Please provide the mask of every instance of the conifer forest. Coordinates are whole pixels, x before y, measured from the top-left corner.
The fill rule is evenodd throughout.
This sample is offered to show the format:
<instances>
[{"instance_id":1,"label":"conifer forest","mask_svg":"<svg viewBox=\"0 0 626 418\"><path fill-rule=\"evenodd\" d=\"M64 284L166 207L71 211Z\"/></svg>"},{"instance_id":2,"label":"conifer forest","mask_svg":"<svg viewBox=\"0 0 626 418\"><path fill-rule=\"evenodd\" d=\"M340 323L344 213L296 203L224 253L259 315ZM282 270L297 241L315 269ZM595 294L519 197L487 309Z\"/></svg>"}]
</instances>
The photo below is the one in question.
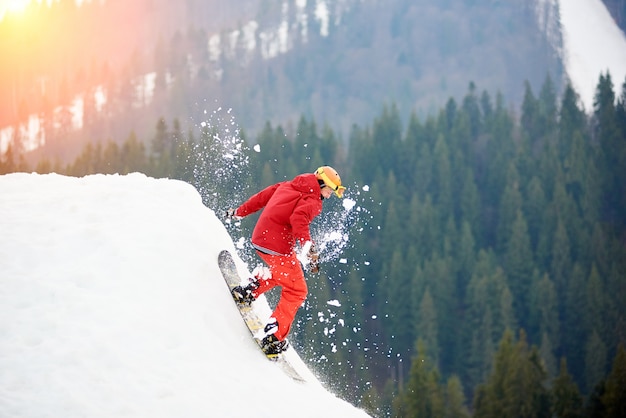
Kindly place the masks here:
<instances>
[{"instance_id":1,"label":"conifer forest","mask_svg":"<svg viewBox=\"0 0 626 418\"><path fill-rule=\"evenodd\" d=\"M261 188L327 164L336 167L348 189L346 198L355 200L361 212L357 220L332 215L341 212L341 202L334 198L325 203L324 217L314 228L336 227L349 229L349 241L340 255L323 260L321 273L308 275L310 297L299 313L293 344L336 393L379 417L626 417L626 125L626 83L616 85L607 72L597 83L594 108L586 112L579 107L576 92L569 86L559 93L549 76L537 93L526 83L522 108L512 109L499 93L481 91L471 82L462 100L451 99L435 114L422 119L414 114L404 122L395 103L381 104L381 113L366 126L354 125L347 138L304 116L291 127L267 125L254 137L238 133L250 156L245 176L218 181L212 178L211 161L197 159L201 148L218 160L222 154L213 128L189 132L178 120L155 120L153 137L141 138L131 131L126 138L89 142L73 162L43 158L31 166L13 146L0 158L0 174L18 171L54 172L72 176L137 172L194 183L216 215ZM228 225L234 235L248 237L254 220L243 220L239 226ZM228 202L214 200L214 196L232 196Z\"/></svg>"}]
</instances>

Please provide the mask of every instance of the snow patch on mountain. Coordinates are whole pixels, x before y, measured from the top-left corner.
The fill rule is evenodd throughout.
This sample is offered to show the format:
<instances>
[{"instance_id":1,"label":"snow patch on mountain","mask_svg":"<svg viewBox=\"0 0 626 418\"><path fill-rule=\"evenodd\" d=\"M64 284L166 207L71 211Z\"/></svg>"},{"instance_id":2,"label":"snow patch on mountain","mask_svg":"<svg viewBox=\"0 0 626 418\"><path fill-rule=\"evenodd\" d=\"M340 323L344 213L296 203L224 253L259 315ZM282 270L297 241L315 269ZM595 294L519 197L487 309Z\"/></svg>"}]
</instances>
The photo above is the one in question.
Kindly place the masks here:
<instances>
[{"instance_id":1,"label":"snow patch on mountain","mask_svg":"<svg viewBox=\"0 0 626 418\"><path fill-rule=\"evenodd\" d=\"M569 79L580 97L582 104L587 112L592 112L595 92L601 74L610 73L617 97L621 94L621 86L626 80L626 37L614 21L601 0L559 0L560 14L560 24L562 29L563 43L563 61ZM548 2L551 0L540 0L540 2Z\"/></svg>"}]
</instances>

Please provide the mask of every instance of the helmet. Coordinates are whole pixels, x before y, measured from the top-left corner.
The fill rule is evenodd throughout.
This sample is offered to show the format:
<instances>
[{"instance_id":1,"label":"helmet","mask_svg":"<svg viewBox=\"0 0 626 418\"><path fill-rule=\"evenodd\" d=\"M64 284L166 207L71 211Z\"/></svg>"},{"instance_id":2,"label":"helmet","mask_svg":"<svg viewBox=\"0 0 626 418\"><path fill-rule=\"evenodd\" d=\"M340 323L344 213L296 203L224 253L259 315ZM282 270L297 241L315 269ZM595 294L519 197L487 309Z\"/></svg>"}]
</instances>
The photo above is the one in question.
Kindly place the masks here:
<instances>
[{"instance_id":1,"label":"helmet","mask_svg":"<svg viewBox=\"0 0 626 418\"><path fill-rule=\"evenodd\" d=\"M327 187L331 188L337 196L341 198L346 188L341 185L341 179L336 170L329 166L323 166L318 168L315 172L316 178L320 181Z\"/></svg>"}]
</instances>

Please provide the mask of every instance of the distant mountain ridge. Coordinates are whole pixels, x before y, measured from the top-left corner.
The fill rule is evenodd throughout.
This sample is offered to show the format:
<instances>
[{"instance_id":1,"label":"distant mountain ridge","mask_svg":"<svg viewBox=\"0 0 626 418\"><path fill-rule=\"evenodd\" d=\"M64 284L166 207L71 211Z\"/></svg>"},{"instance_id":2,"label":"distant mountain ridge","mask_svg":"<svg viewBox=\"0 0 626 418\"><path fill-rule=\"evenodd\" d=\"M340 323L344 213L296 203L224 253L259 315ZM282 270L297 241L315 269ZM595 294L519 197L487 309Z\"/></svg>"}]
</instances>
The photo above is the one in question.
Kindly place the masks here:
<instances>
[{"instance_id":1,"label":"distant mountain ridge","mask_svg":"<svg viewBox=\"0 0 626 418\"><path fill-rule=\"evenodd\" d=\"M146 9L135 14L139 46L126 65L120 63L122 56L115 56L117 64L107 69L105 84L93 85L79 92L84 97L82 130L72 135L88 140L112 138L121 141L132 131L147 141L154 133L155 121L162 117L169 121L177 119L186 127L196 128L204 120L206 109L214 106L231 109L242 129L253 134L260 132L267 121L275 125L293 126L303 114L347 137L353 125L367 123L377 116L385 104L396 103L404 120L413 112L422 118L439 112L451 97L460 100L473 82L478 94L500 95L512 109L519 108L526 80L536 93L549 75L559 92L565 77L562 34L556 0L511 0L506 2L489 0L266 0L259 2L248 0L189 0L181 4L160 0L133 0ZM49 122L42 121L47 144L60 136L67 136L68 128L55 131ZM90 113L94 94L107 98L98 115L87 118ZM100 7L124 10L121 0L110 0ZM63 103L67 112L73 112L72 103ZM57 82L63 87L73 75ZM80 73L79 63L74 63L73 71ZM98 60L108 62L108 56L97 56Z\"/></svg>"},{"instance_id":2,"label":"distant mountain ridge","mask_svg":"<svg viewBox=\"0 0 626 418\"><path fill-rule=\"evenodd\" d=\"M471 81L491 94L501 92L506 99L518 104L522 97L524 80L537 89L549 73L559 88L563 73L559 52L561 42L553 4L544 1L528 2L516 0L502 4L481 0L470 2L455 0L436 2L425 0L366 1L346 0L327 0L314 2L301 1L272 3L259 19L231 31L213 35L209 44L222 47L221 53L212 53L214 74L219 74L219 83L207 83L208 90L242 115L242 124L249 128L261 126L267 120L282 124L305 114L346 132L352 124L369 120L379 112L384 103L396 102L406 115L413 110L422 115L436 113L450 97L463 97ZM236 99L229 95L235 84L242 87Z\"/></svg>"}]
</instances>

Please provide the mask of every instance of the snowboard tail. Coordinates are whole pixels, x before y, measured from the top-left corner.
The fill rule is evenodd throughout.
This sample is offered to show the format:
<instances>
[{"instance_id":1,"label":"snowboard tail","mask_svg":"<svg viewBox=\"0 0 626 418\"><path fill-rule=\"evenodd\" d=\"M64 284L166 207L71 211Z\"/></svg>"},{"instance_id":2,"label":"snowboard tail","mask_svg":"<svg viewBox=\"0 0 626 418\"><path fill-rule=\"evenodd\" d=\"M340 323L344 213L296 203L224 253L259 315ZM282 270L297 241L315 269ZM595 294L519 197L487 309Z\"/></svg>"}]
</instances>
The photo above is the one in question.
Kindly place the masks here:
<instances>
[{"instance_id":1,"label":"snowboard tail","mask_svg":"<svg viewBox=\"0 0 626 418\"><path fill-rule=\"evenodd\" d=\"M238 303L233 300L237 307L242 317L254 340L262 351L262 340L258 337L262 332L265 325L255 310L253 304L244 304ZM236 266L231 253L226 250L222 250L218 256L218 264L230 292L235 287L241 284L241 279L238 274ZM279 364L285 373L297 381L305 381L288 361L280 354L271 354L263 353L268 359Z\"/></svg>"}]
</instances>

